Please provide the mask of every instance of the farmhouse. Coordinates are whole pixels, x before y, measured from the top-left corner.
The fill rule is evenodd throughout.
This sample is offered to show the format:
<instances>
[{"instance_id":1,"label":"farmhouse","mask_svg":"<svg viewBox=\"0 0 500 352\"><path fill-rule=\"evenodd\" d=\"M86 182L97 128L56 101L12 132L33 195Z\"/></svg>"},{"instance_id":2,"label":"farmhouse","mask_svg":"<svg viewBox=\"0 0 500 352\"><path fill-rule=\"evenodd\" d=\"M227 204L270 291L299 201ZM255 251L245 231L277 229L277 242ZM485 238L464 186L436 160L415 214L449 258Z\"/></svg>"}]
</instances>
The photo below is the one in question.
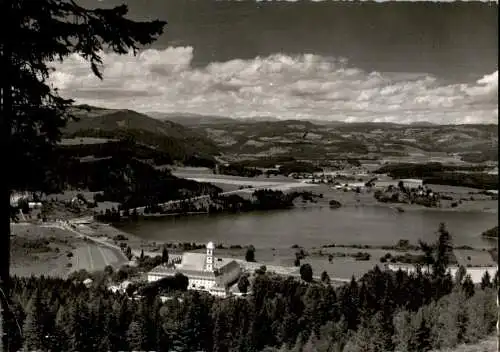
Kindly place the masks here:
<instances>
[{"instance_id":1,"label":"farmhouse","mask_svg":"<svg viewBox=\"0 0 500 352\"><path fill-rule=\"evenodd\" d=\"M423 185L423 180L421 179L401 179L400 181L402 182L405 188L415 188L422 187Z\"/></svg>"},{"instance_id":2,"label":"farmhouse","mask_svg":"<svg viewBox=\"0 0 500 352\"><path fill-rule=\"evenodd\" d=\"M228 292L227 288L238 279L241 273L241 267L235 260L215 257L214 253L215 247L213 243L209 242L206 247L206 253L199 253L187 252L183 254L180 264L176 264L169 266L160 265L148 273L148 282L156 281L169 276L173 276L178 272L188 277L189 281L188 289L207 291L216 296L225 296Z\"/></svg>"}]
</instances>

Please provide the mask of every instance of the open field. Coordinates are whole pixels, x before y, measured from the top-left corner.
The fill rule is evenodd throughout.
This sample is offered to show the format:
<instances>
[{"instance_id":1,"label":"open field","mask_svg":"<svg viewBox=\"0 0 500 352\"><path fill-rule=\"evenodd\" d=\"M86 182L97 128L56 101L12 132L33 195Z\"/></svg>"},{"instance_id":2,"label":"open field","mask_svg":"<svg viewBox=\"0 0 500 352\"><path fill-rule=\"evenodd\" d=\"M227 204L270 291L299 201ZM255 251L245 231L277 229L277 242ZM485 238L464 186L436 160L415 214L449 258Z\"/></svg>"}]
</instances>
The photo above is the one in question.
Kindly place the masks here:
<instances>
[{"instance_id":1,"label":"open field","mask_svg":"<svg viewBox=\"0 0 500 352\"><path fill-rule=\"evenodd\" d=\"M12 273L19 276L40 275L65 276L70 269L68 266L72 260L66 255L82 246L83 242L68 232L57 228L42 227L37 225L25 224L12 224L12 230L11 255Z\"/></svg>"},{"instance_id":2,"label":"open field","mask_svg":"<svg viewBox=\"0 0 500 352\"><path fill-rule=\"evenodd\" d=\"M462 265L466 267L469 266L496 266L497 264L493 259L491 254L487 250L482 251L472 250L459 249L455 249L454 251L457 261L458 265Z\"/></svg>"},{"instance_id":3,"label":"open field","mask_svg":"<svg viewBox=\"0 0 500 352\"><path fill-rule=\"evenodd\" d=\"M376 248L360 248L342 247L337 246L332 248L303 248L307 255L299 262L302 264L309 263L313 269L314 275L319 275L325 270L331 278L349 279L353 276L358 278L376 266L383 267L385 263L380 262L380 258L389 253L393 257L399 255L410 254L415 255L422 254L422 252L410 250L406 251L391 250ZM255 258L258 265L293 267L296 254L301 248L256 248ZM478 250L460 250L454 249L459 265L482 266L495 266L496 264L488 251ZM246 251L246 248L217 248L215 252L216 257L223 257L244 260ZM371 257L367 260L357 260L350 256L359 252L368 253ZM329 254L333 254L333 258L331 262L329 260ZM204 249L195 250L195 252L203 253ZM470 256L470 260L465 259Z\"/></svg>"},{"instance_id":4,"label":"open field","mask_svg":"<svg viewBox=\"0 0 500 352\"><path fill-rule=\"evenodd\" d=\"M99 245L89 244L90 245L78 247L74 252L73 261L73 265L72 269L76 271L79 270L84 269L88 271L103 270L106 266L110 265L114 267L118 267L123 264L120 257L113 251L108 248Z\"/></svg>"},{"instance_id":5,"label":"open field","mask_svg":"<svg viewBox=\"0 0 500 352\"><path fill-rule=\"evenodd\" d=\"M309 184L297 182L281 182L265 181L243 180L238 180L208 177L190 177L186 179L193 180L199 182L205 182L214 184L218 186L220 184L226 184L236 186L243 186L252 187L252 189L242 189L241 192L246 193L251 193L255 191L255 189L261 189L265 188L268 189L285 191L292 190L300 188L305 188L316 187L317 185L313 184Z\"/></svg>"},{"instance_id":6,"label":"open field","mask_svg":"<svg viewBox=\"0 0 500 352\"><path fill-rule=\"evenodd\" d=\"M12 273L19 276L43 275L66 277L70 272L81 269L90 270L101 270L108 265L119 267L125 263L121 252L92 241L78 235L78 231L73 231L56 224L47 224L39 225L20 223L22 224L13 224L12 229L13 236L11 253Z\"/></svg>"},{"instance_id":7,"label":"open field","mask_svg":"<svg viewBox=\"0 0 500 352\"><path fill-rule=\"evenodd\" d=\"M442 208L426 208L423 206L406 204L384 203L377 202L374 198L373 193L362 190L360 194L350 191L332 189L332 185L322 184L317 184L313 185L304 183L300 181L282 176L275 176L267 177L262 175L254 178L250 178L222 175L216 175L210 174L205 168L177 168L173 173L177 176L195 180L199 182L209 182L221 188L226 192L238 190L241 187L252 187L278 189L284 191L311 191L315 193L322 193L325 198L319 199L317 204L309 204L306 206L328 206L329 199L334 199L340 202L344 206L369 206L402 207L405 211L422 209L431 210L461 211L472 212L480 211L491 212L498 212L498 201L489 196L479 193L479 191L471 188L440 185L426 185L431 189L444 195L452 196L453 200L441 200ZM355 181L346 179L346 180L339 179L338 182L349 184ZM242 189L242 193L252 193L252 189L246 190ZM450 204L454 202L458 202L457 206L452 208ZM366 182L370 177L364 177L361 181Z\"/></svg>"}]
</instances>

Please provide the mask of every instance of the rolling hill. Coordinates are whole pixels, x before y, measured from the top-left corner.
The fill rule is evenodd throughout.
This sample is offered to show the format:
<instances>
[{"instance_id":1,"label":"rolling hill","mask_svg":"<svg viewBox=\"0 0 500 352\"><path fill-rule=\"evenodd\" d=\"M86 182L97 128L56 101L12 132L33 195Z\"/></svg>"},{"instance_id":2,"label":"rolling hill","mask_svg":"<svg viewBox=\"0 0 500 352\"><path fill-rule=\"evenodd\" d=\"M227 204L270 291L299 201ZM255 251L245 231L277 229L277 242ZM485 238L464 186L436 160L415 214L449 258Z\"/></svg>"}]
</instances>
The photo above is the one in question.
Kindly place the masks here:
<instances>
[{"instance_id":1,"label":"rolling hill","mask_svg":"<svg viewBox=\"0 0 500 352\"><path fill-rule=\"evenodd\" d=\"M100 108L84 105L74 107L72 113L78 120L69 122L63 132L64 138L90 137L97 138L120 139L132 140L139 145L154 149L160 152L165 153L173 160L181 162L197 159L214 160L214 156L219 154L219 149L215 143L203 135L171 121L159 120L131 110L117 110Z\"/></svg>"},{"instance_id":2,"label":"rolling hill","mask_svg":"<svg viewBox=\"0 0 500 352\"><path fill-rule=\"evenodd\" d=\"M487 161L498 161L498 129L496 125L444 125L422 124L406 125L390 123L365 123L319 122L294 120L264 121L234 120L223 121L213 120L210 124L184 125L189 129L210 138L218 145L226 160L233 161L271 157L292 156L298 159L320 161L348 158L379 160L392 160L400 162L458 161L479 163Z\"/></svg>"}]
</instances>

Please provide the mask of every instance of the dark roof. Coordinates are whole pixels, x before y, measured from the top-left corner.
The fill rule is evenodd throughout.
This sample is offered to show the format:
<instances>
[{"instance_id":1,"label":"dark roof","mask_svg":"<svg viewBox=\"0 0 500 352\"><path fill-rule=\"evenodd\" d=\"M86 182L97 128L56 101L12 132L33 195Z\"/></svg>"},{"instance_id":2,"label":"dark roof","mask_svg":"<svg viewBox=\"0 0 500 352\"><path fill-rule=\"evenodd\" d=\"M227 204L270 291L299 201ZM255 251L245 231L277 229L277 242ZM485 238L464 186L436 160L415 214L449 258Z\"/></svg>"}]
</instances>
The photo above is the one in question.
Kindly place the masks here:
<instances>
[{"instance_id":1,"label":"dark roof","mask_svg":"<svg viewBox=\"0 0 500 352\"><path fill-rule=\"evenodd\" d=\"M228 272L230 272L237 269L238 268L240 268L240 265L234 260L230 262L218 269L218 273L222 275Z\"/></svg>"}]
</instances>

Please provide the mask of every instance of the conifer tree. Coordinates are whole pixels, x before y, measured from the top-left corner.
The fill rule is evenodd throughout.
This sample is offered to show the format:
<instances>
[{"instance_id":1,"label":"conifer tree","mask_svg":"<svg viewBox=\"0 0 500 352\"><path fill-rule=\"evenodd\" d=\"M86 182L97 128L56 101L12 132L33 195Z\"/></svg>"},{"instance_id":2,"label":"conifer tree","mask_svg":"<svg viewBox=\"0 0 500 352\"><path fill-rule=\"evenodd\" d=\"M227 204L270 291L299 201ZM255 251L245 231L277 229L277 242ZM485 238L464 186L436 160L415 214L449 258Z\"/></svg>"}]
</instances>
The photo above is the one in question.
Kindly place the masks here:
<instances>
[{"instance_id":1,"label":"conifer tree","mask_svg":"<svg viewBox=\"0 0 500 352\"><path fill-rule=\"evenodd\" d=\"M136 318L134 318L130 324L127 330L127 339L129 347L129 350L135 351L139 351L146 350L147 339L146 338L147 331L145 329L143 322Z\"/></svg>"},{"instance_id":2,"label":"conifer tree","mask_svg":"<svg viewBox=\"0 0 500 352\"><path fill-rule=\"evenodd\" d=\"M319 352L317 346L318 342L318 338L315 333L312 333L302 348L302 352Z\"/></svg>"},{"instance_id":3,"label":"conifer tree","mask_svg":"<svg viewBox=\"0 0 500 352\"><path fill-rule=\"evenodd\" d=\"M252 245L250 245L247 249L245 256L245 260L248 262L255 262L255 247Z\"/></svg>"},{"instance_id":4,"label":"conifer tree","mask_svg":"<svg viewBox=\"0 0 500 352\"><path fill-rule=\"evenodd\" d=\"M337 299L337 295L335 290L332 286L327 286L326 291L323 297L324 304L324 308L322 311L323 314L322 319L322 324L324 324L328 321L338 321L340 317Z\"/></svg>"},{"instance_id":5,"label":"conifer tree","mask_svg":"<svg viewBox=\"0 0 500 352\"><path fill-rule=\"evenodd\" d=\"M70 340L70 347L69 351L78 351L91 350L92 348L93 342L91 338L91 327L92 323L88 306L88 301L84 301L81 298L72 308L70 312L71 316L71 329L69 334Z\"/></svg>"},{"instance_id":6,"label":"conifer tree","mask_svg":"<svg viewBox=\"0 0 500 352\"><path fill-rule=\"evenodd\" d=\"M437 347L442 348L452 348L458 343L463 329L461 325L462 325L464 310L466 303L465 296L460 289L456 289L448 296L439 299L438 312L433 333L434 338L436 341Z\"/></svg>"},{"instance_id":7,"label":"conifer tree","mask_svg":"<svg viewBox=\"0 0 500 352\"><path fill-rule=\"evenodd\" d=\"M361 351L366 352L370 352L383 351L375 349L375 345L373 343L373 338L372 331L370 331L369 327L365 326L361 326L357 331L353 333L347 342L343 352L356 352Z\"/></svg>"},{"instance_id":8,"label":"conifer tree","mask_svg":"<svg viewBox=\"0 0 500 352\"><path fill-rule=\"evenodd\" d=\"M424 261L428 270L430 270L431 266L435 263L435 259L433 253L433 247L427 243L420 240L419 245L420 249L424 252Z\"/></svg>"},{"instance_id":9,"label":"conifer tree","mask_svg":"<svg viewBox=\"0 0 500 352\"><path fill-rule=\"evenodd\" d=\"M37 290L27 310L27 315L24 323L23 332L24 341L23 346L26 351L32 351L45 349L47 346L44 334L44 329L43 325L45 308L43 306L41 299L41 295L39 290Z\"/></svg>"},{"instance_id":10,"label":"conifer tree","mask_svg":"<svg viewBox=\"0 0 500 352\"><path fill-rule=\"evenodd\" d=\"M362 281L361 286L359 290L359 306L360 314L362 319L369 319L373 310L376 308L374 304L374 300L366 285L364 281Z\"/></svg>"},{"instance_id":11,"label":"conifer tree","mask_svg":"<svg viewBox=\"0 0 500 352\"><path fill-rule=\"evenodd\" d=\"M491 278L489 272L486 270L481 280L481 289L484 290L484 289L492 287L491 280Z\"/></svg>"},{"instance_id":12,"label":"conifer tree","mask_svg":"<svg viewBox=\"0 0 500 352\"><path fill-rule=\"evenodd\" d=\"M280 335L280 339L284 345L290 348L293 344L298 334L298 319L296 315L292 312L286 312L283 318L283 321L281 325Z\"/></svg>"},{"instance_id":13,"label":"conifer tree","mask_svg":"<svg viewBox=\"0 0 500 352\"><path fill-rule=\"evenodd\" d=\"M214 343L213 350L214 352L225 351L227 350L227 345L228 345L226 329L227 323L227 318L225 312L219 309L219 310L215 312L214 320L213 333L213 339Z\"/></svg>"},{"instance_id":14,"label":"conifer tree","mask_svg":"<svg viewBox=\"0 0 500 352\"><path fill-rule=\"evenodd\" d=\"M327 272L325 271L323 271L321 275L321 282L322 282L327 285L331 284L330 283L330 278Z\"/></svg>"},{"instance_id":15,"label":"conifer tree","mask_svg":"<svg viewBox=\"0 0 500 352\"><path fill-rule=\"evenodd\" d=\"M69 350L68 345L68 341L69 337L67 333L69 322L69 315L67 306L61 305L58 310L56 316L55 321L55 325L54 334L55 338L59 343L59 351Z\"/></svg>"},{"instance_id":16,"label":"conifer tree","mask_svg":"<svg viewBox=\"0 0 500 352\"><path fill-rule=\"evenodd\" d=\"M431 350L431 327L429 326L429 322L427 318L424 314L424 309L421 308L413 317L412 322L412 326L414 330L414 334L411 347L413 347L415 352L419 351L423 352Z\"/></svg>"},{"instance_id":17,"label":"conifer tree","mask_svg":"<svg viewBox=\"0 0 500 352\"><path fill-rule=\"evenodd\" d=\"M461 285L463 280L467 274L467 272L466 268L462 265L460 265L455 275L455 282L457 285Z\"/></svg>"},{"instance_id":18,"label":"conifer tree","mask_svg":"<svg viewBox=\"0 0 500 352\"><path fill-rule=\"evenodd\" d=\"M485 291L478 291L474 296L469 299L466 305L467 317L464 339L466 343L476 343L482 338L486 336L488 332L488 325L485 320L486 316L484 301Z\"/></svg>"},{"instance_id":19,"label":"conifer tree","mask_svg":"<svg viewBox=\"0 0 500 352\"><path fill-rule=\"evenodd\" d=\"M130 50L136 52L139 47L153 42L162 32L165 22L136 22L125 18L128 8L124 5L108 9L86 9L71 1L43 0L32 1L22 0L1 0L0 5L0 22L9 31L0 31L0 74L1 79L0 121L2 160L5 165L17 164L5 176L1 184L3 224L0 236L0 286L6 298L10 300L10 195L13 190L27 190L48 191L52 181L59 183L50 167L54 165L53 150L61 135L61 129L69 117L72 100L61 98L49 84L50 62L61 60L73 54L79 54L90 63L90 69L97 77L102 78L99 66L102 62L101 54L104 48L119 54L125 54ZM4 321L7 315L3 298L0 302L0 334L1 338L0 349L8 349L10 322Z\"/></svg>"},{"instance_id":20,"label":"conifer tree","mask_svg":"<svg viewBox=\"0 0 500 352\"><path fill-rule=\"evenodd\" d=\"M307 282L312 282L313 278L313 272L312 268L310 264L306 263L306 264L301 265L300 270L299 268L301 279Z\"/></svg>"},{"instance_id":21,"label":"conifer tree","mask_svg":"<svg viewBox=\"0 0 500 352\"><path fill-rule=\"evenodd\" d=\"M349 285L343 289L342 293L340 306L343 312L343 315L347 323L348 329L355 330L359 322L359 288L358 284L353 276Z\"/></svg>"},{"instance_id":22,"label":"conifer tree","mask_svg":"<svg viewBox=\"0 0 500 352\"><path fill-rule=\"evenodd\" d=\"M450 259L453 250L450 233L448 232L444 223L440 223L438 231L438 239L435 248L436 251L435 260L432 267L433 269L433 276L437 278L441 278L445 275Z\"/></svg>"},{"instance_id":23,"label":"conifer tree","mask_svg":"<svg viewBox=\"0 0 500 352\"><path fill-rule=\"evenodd\" d=\"M248 288L250 284L249 280L247 275L242 275L239 279L237 284L238 288L241 293L245 294L248 292Z\"/></svg>"},{"instance_id":24,"label":"conifer tree","mask_svg":"<svg viewBox=\"0 0 500 352\"><path fill-rule=\"evenodd\" d=\"M466 275L466 276L462 284L462 288L467 298L469 298L473 296L475 291L474 287L474 283L473 283L470 275Z\"/></svg>"},{"instance_id":25,"label":"conifer tree","mask_svg":"<svg viewBox=\"0 0 500 352\"><path fill-rule=\"evenodd\" d=\"M392 338L395 346L395 351L400 352L406 351L410 351L412 345L413 331L411 321L411 314L406 310L402 310L394 315L393 319L395 328L395 332Z\"/></svg>"},{"instance_id":26,"label":"conifer tree","mask_svg":"<svg viewBox=\"0 0 500 352\"><path fill-rule=\"evenodd\" d=\"M167 249L165 245L163 248L162 255L162 264L166 265L167 263L168 265L169 259L169 254Z\"/></svg>"}]
</instances>

